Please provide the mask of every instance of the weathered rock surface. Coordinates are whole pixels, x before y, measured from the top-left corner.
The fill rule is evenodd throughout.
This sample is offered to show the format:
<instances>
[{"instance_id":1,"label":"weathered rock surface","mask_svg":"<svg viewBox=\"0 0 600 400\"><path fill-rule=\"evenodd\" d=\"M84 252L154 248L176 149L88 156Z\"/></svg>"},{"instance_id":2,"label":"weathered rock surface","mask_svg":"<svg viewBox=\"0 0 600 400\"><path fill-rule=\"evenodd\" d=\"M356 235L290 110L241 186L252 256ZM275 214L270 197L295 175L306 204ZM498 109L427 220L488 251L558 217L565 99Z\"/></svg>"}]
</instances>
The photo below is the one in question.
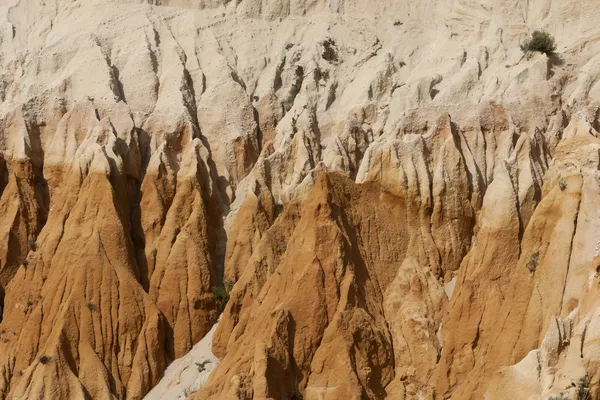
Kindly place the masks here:
<instances>
[{"instance_id":1,"label":"weathered rock surface","mask_svg":"<svg viewBox=\"0 0 600 400\"><path fill-rule=\"evenodd\" d=\"M173 359L191 365L193 346L201 341L222 314L211 345L220 362L208 378L185 369L185 388L170 391L200 399L280 399L298 394L307 399L454 399L547 398L587 375L593 396L599 395L598 300L600 161L600 83L597 1L465 1L352 0L274 1L6 0L0 4L0 399L91 398L143 398L159 381ZM560 44L555 55L523 54L518 47L529 32L545 27ZM234 284L226 305L212 292L216 286Z\"/></svg>"}]
</instances>

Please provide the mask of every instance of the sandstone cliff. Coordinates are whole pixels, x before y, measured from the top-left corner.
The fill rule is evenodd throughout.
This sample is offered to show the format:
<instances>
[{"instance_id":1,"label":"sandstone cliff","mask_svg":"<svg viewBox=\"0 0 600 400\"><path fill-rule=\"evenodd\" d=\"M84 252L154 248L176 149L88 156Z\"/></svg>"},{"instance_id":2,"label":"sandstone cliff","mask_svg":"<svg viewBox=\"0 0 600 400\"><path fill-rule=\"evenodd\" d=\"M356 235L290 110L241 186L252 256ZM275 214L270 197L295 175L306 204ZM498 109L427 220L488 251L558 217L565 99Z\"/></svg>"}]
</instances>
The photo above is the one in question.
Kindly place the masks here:
<instances>
[{"instance_id":1,"label":"sandstone cliff","mask_svg":"<svg viewBox=\"0 0 600 400\"><path fill-rule=\"evenodd\" d=\"M0 6L0 399L91 398L141 399L159 382L169 364L192 365L193 351L222 315L211 344L220 362L207 379L191 379L187 366L180 393L199 399L363 398L422 399L546 399L585 377L593 398L600 395L597 341L600 217L597 206L600 194L600 101L599 36L593 0L410 1L324 0L303 1L77 0L5 0ZM523 53L518 46L532 30L543 28L555 36L559 45L555 54ZM226 305L213 291L234 283Z\"/></svg>"}]
</instances>

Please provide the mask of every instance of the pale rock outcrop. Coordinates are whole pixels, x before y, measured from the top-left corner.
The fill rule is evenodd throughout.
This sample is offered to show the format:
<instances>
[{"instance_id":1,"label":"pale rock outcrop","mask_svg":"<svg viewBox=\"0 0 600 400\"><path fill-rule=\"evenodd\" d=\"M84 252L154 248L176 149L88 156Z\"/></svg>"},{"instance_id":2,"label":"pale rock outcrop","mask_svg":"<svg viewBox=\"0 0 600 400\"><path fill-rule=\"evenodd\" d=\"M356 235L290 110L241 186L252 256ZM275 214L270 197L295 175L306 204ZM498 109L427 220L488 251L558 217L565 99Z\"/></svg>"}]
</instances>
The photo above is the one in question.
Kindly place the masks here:
<instances>
[{"instance_id":1,"label":"pale rock outcrop","mask_svg":"<svg viewBox=\"0 0 600 400\"><path fill-rule=\"evenodd\" d=\"M597 191L598 139L589 133L590 128L588 124L585 130L580 130L571 138L565 138L558 146L548 172L539 204L529 216L519 213L524 205L539 201L534 196L517 199L506 186L503 191L512 197L501 202L508 212L499 212L500 204L493 206L494 219L484 218L483 210L479 221L496 221L496 227L492 236L484 236L483 223L479 232L476 245L466 259L445 321L444 349L438 371L439 375L438 388L444 391L451 389L454 397L482 396L486 387L474 383L488 380L500 367L514 363L525 357L529 351L538 347L554 317L566 318L579 304L579 293L588 279L597 241L595 233L589 234L596 212L589 208ZM487 280L494 283L484 294L479 292ZM481 268L486 264L495 266L493 270ZM519 225L525 227L520 241ZM485 262L486 257L493 257L494 262ZM508 223L504 218L512 218L515 223ZM575 116L570 124L579 124ZM483 246L484 252L478 252L479 245ZM494 199L503 199L498 194ZM492 360L488 354L495 354Z\"/></svg>"}]
</instances>

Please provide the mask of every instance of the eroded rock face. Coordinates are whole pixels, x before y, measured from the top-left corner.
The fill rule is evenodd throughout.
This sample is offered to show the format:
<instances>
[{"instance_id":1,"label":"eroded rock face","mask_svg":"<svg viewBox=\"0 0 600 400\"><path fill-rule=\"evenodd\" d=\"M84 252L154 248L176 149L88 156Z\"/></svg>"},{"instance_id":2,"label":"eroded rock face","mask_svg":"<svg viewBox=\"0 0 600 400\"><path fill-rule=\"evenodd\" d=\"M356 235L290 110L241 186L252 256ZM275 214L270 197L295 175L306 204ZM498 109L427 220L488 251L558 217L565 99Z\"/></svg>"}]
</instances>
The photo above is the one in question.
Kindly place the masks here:
<instances>
[{"instance_id":1,"label":"eroded rock face","mask_svg":"<svg viewBox=\"0 0 600 400\"><path fill-rule=\"evenodd\" d=\"M231 332L223 324L218 327L214 344L223 347L223 366L210 377L215 384L204 387L198 398L218 398L224 393L245 392L245 397L284 397L301 389L318 393L329 386L336 396L358 396L381 397L393 374L391 334L385 323L383 296L394 274L386 249L397 246L398 252L405 252L407 243L392 222L404 216L405 209L401 200L390 194L381 194L376 185L357 186L343 176L321 174L311 190L306 201L281 215L261 241L235 287L223 318L240 320ZM282 249L276 237L280 235L287 236ZM365 338L356 346L355 337ZM271 256L278 260L269 265ZM362 220L365 210L370 216Z\"/></svg>"},{"instance_id":2,"label":"eroded rock face","mask_svg":"<svg viewBox=\"0 0 600 400\"><path fill-rule=\"evenodd\" d=\"M279 399L299 395L307 399L385 398L414 399L546 398L587 374L594 396L598 391L598 353L596 348L598 233L600 94L595 1L509 1L476 2L339 0L335 1L59 1L9 0L0 5L0 399L73 398L142 398L160 379L170 362L185 355L210 331L222 312L213 340L213 352L221 361L192 399ZM529 31L546 26L560 44L556 55L523 54L518 47ZM212 291L234 283L226 306Z\"/></svg>"},{"instance_id":3,"label":"eroded rock face","mask_svg":"<svg viewBox=\"0 0 600 400\"><path fill-rule=\"evenodd\" d=\"M51 196L47 220L28 255L6 287L2 325L2 375L6 378L0 387L3 397L26 398L44 397L52 393L66 398L90 396L96 398L119 396L141 397L160 377L166 363L163 348L166 324L163 316L139 284L139 271L136 266L130 234L127 186L123 184L124 166L117 144L117 135L109 118L93 123L69 168L53 176L62 181Z\"/></svg>"}]
</instances>

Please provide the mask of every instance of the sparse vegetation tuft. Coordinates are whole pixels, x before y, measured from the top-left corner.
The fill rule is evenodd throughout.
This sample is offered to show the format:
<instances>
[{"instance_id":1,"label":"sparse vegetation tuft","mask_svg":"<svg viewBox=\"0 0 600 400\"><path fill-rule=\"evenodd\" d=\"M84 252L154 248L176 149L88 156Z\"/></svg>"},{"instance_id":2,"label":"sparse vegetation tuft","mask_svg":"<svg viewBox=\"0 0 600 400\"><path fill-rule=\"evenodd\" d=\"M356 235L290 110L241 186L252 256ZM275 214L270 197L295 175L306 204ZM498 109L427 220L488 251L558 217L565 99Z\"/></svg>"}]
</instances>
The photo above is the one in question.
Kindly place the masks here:
<instances>
[{"instance_id":1,"label":"sparse vegetation tuft","mask_svg":"<svg viewBox=\"0 0 600 400\"><path fill-rule=\"evenodd\" d=\"M580 378L577 384L576 389L576 399L579 400L591 400L591 396L590 379L589 375L586 374L584 377Z\"/></svg>"},{"instance_id":2,"label":"sparse vegetation tuft","mask_svg":"<svg viewBox=\"0 0 600 400\"><path fill-rule=\"evenodd\" d=\"M526 40L520 47L523 52L538 52L550 55L554 53L557 47L554 37L548 33L542 30L535 30L531 35L530 39Z\"/></svg>"},{"instance_id":3,"label":"sparse vegetation tuft","mask_svg":"<svg viewBox=\"0 0 600 400\"><path fill-rule=\"evenodd\" d=\"M50 357L45 355L43 355L39 357L39 362L42 364L46 364L50 361Z\"/></svg>"},{"instance_id":4,"label":"sparse vegetation tuft","mask_svg":"<svg viewBox=\"0 0 600 400\"><path fill-rule=\"evenodd\" d=\"M19 257L18 261L20 265L21 265L26 268L28 266L29 262L26 258L22 257Z\"/></svg>"},{"instance_id":5,"label":"sparse vegetation tuft","mask_svg":"<svg viewBox=\"0 0 600 400\"><path fill-rule=\"evenodd\" d=\"M96 307L94 303L90 302L87 303L87 308L91 311L95 311Z\"/></svg>"},{"instance_id":6,"label":"sparse vegetation tuft","mask_svg":"<svg viewBox=\"0 0 600 400\"><path fill-rule=\"evenodd\" d=\"M536 269L538 264L539 258L539 251L533 252L528 263L527 266L530 272L534 272Z\"/></svg>"},{"instance_id":7,"label":"sparse vegetation tuft","mask_svg":"<svg viewBox=\"0 0 600 400\"><path fill-rule=\"evenodd\" d=\"M338 58L336 50L336 42L331 38L327 38L322 44L324 50L321 56L324 60L331 62L337 62Z\"/></svg>"},{"instance_id":8,"label":"sparse vegetation tuft","mask_svg":"<svg viewBox=\"0 0 600 400\"><path fill-rule=\"evenodd\" d=\"M216 302L221 305L223 305L229 301L229 294L224 285L219 285L213 287L212 290L213 297Z\"/></svg>"},{"instance_id":9,"label":"sparse vegetation tuft","mask_svg":"<svg viewBox=\"0 0 600 400\"><path fill-rule=\"evenodd\" d=\"M559 186L560 190L564 192L565 191L567 187L567 183L563 180L561 179L559 182Z\"/></svg>"},{"instance_id":10,"label":"sparse vegetation tuft","mask_svg":"<svg viewBox=\"0 0 600 400\"><path fill-rule=\"evenodd\" d=\"M586 375L579 379L577 383L573 382L565 388L565 392L569 392L575 389L575 391L573 399L578 400L591 400L590 376L586 374ZM571 398L569 396L564 394L565 393L561 393L557 396L552 396L547 399L550 400L568 400Z\"/></svg>"},{"instance_id":11,"label":"sparse vegetation tuft","mask_svg":"<svg viewBox=\"0 0 600 400\"><path fill-rule=\"evenodd\" d=\"M197 367L199 373L201 373L205 371L206 369L206 365L211 363L211 361L209 360L203 360L205 361L195 363Z\"/></svg>"},{"instance_id":12,"label":"sparse vegetation tuft","mask_svg":"<svg viewBox=\"0 0 600 400\"><path fill-rule=\"evenodd\" d=\"M220 284L212 288L213 299L220 305L218 306L223 306L229 301L230 297L230 293L235 283L233 280L225 280L223 284Z\"/></svg>"}]
</instances>

